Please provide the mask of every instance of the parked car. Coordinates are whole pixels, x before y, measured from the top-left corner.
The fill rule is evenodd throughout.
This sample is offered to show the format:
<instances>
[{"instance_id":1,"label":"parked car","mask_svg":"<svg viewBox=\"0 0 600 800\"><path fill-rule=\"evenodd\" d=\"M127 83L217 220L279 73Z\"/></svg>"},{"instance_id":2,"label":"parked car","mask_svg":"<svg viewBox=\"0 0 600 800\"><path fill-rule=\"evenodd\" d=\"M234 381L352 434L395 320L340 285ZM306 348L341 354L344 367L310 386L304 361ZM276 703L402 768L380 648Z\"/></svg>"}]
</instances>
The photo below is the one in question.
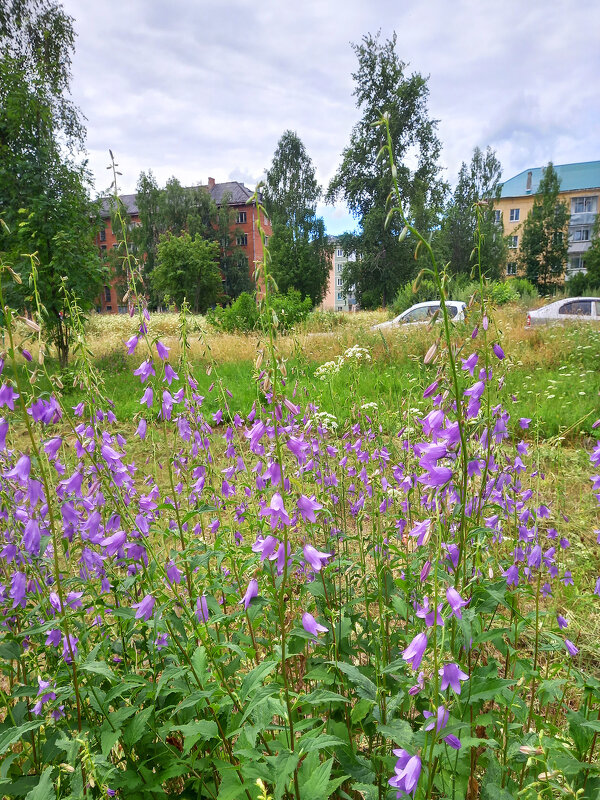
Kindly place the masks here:
<instances>
[{"instance_id":1,"label":"parked car","mask_svg":"<svg viewBox=\"0 0 600 800\"><path fill-rule=\"evenodd\" d=\"M414 305L393 319L376 325L372 326L371 330L378 330L403 325L407 325L428 324L431 320L435 313L440 307L440 301L429 301ZM465 302L453 301L447 301L445 302L449 317L455 322L464 320L464 314L466 307ZM442 316L438 316L439 321Z\"/></svg>"},{"instance_id":2,"label":"parked car","mask_svg":"<svg viewBox=\"0 0 600 800\"><path fill-rule=\"evenodd\" d=\"M538 309L527 311L526 328L557 321L578 320L593 320L600 321L600 297L578 297L559 300Z\"/></svg>"}]
</instances>

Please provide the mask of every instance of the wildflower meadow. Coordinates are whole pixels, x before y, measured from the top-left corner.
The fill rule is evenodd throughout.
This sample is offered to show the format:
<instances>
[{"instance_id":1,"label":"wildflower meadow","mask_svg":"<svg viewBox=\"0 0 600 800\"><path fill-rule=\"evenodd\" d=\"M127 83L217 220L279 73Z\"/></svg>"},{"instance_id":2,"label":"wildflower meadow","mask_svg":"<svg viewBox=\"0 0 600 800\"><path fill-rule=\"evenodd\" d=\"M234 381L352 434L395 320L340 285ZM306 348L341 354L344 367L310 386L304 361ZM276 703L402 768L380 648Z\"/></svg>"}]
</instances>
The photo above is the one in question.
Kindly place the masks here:
<instances>
[{"instance_id":1,"label":"wildflower meadow","mask_svg":"<svg viewBox=\"0 0 600 800\"><path fill-rule=\"evenodd\" d=\"M309 393L298 393L279 348L268 258L259 266L262 336L255 363L256 401L243 414L232 410L235 392L212 363L200 369L189 357L190 333L186 305L179 314L177 358L152 328L134 258L127 252L130 312L138 328L124 346L138 360L135 420L117 418L89 350L75 299L67 298L76 329L75 380L85 399L72 406L55 377L43 384L46 360L39 313L26 322L29 337L14 338L19 313L3 305L6 341L0 391L0 494L1 498L0 657L0 793L7 798L157 798L173 796L211 800L310 800L339 799L492 800L599 797L600 673L593 642L583 642L564 599L572 589L594 614L600 601L600 570L593 550L575 570L561 502L549 497L530 416L512 417L513 398L505 385L507 355L484 290L484 266L478 261L480 289L471 300L464 337L451 327L445 307L445 280L424 237L411 227L394 195L388 217L431 258L425 277L436 282L441 302L440 323L431 324L418 405L402 401L391 433L384 402L360 399L360 373L373 359L368 348L357 345L315 371L332 404L326 413ZM600 446L599 441L586 449L590 494L600 502ZM335 380L348 386L349 406L335 396ZM19 279L5 263L0 284ZM206 411L208 393L219 407Z\"/></svg>"}]
</instances>

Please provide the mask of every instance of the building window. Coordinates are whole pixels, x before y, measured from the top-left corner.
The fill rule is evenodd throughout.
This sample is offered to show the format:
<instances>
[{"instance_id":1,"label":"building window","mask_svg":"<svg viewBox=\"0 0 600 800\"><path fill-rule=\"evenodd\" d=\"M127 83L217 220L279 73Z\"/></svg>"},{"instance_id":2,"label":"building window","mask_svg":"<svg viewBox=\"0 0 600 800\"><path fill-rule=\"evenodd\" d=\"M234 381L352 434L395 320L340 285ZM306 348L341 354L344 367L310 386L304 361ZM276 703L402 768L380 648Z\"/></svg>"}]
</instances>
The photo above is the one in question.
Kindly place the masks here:
<instances>
[{"instance_id":1,"label":"building window","mask_svg":"<svg viewBox=\"0 0 600 800\"><path fill-rule=\"evenodd\" d=\"M107 246L105 245L101 245L101 251L102 255L104 255L106 254Z\"/></svg>"},{"instance_id":2,"label":"building window","mask_svg":"<svg viewBox=\"0 0 600 800\"><path fill-rule=\"evenodd\" d=\"M510 222L515 222L519 221L520 217L520 211L519 207L514 209L510 209Z\"/></svg>"},{"instance_id":3,"label":"building window","mask_svg":"<svg viewBox=\"0 0 600 800\"><path fill-rule=\"evenodd\" d=\"M509 275L513 276L517 274L517 266L516 262L508 262L506 272L507 275Z\"/></svg>"},{"instance_id":4,"label":"building window","mask_svg":"<svg viewBox=\"0 0 600 800\"><path fill-rule=\"evenodd\" d=\"M264 246L266 247L268 246L269 238L270 237L266 236L264 238Z\"/></svg>"},{"instance_id":5,"label":"building window","mask_svg":"<svg viewBox=\"0 0 600 800\"><path fill-rule=\"evenodd\" d=\"M104 287L104 291L105 301L109 303L111 302L111 290L110 286L106 285Z\"/></svg>"},{"instance_id":6,"label":"building window","mask_svg":"<svg viewBox=\"0 0 600 800\"><path fill-rule=\"evenodd\" d=\"M585 257L581 254L570 256L569 263L569 272L577 272L581 271L585 269L584 258Z\"/></svg>"},{"instance_id":7,"label":"building window","mask_svg":"<svg viewBox=\"0 0 600 800\"><path fill-rule=\"evenodd\" d=\"M499 210L494 210L494 223L498 225L501 221L502 217L502 212Z\"/></svg>"},{"instance_id":8,"label":"building window","mask_svg":"<svg viewBox=\"0 0 600 800\"><path fill-rule=\"evenodd\" d=\"M343 307L341 306L337 306L337 310L338 312L342 312L343 311Z\"/></svg>"},{"instance_id":9,"label":"building window","mask_svg":"<svg viewBox=\"0 0 600 800\"><path fill-rule=\"evenodd\" d=\"M105 242L106 240L106 229L104 228L103 227L100 231L100 242Z\"/></svg>"},{"instance_id":10,"label":"building window","mask_svg":"<svg viewBox=\"0 0 600 800\"><path fill-rule=\"evenodd\" d=\"M343 257L343 250L341 249L337 249L337 257Z\"/></svg>"},{"instance_id":11,"label":"building window","mask_svg":"<svg viewBox=\"0 0 600 800\"><path fill-rule=\"evenodd\" d=\"M511 249L516 249L518 246L518 237L517 235L513 235L508 237L508 247Z\"/></svg>"},{"instance_id":12,"label":"building window","mask_svg":"<svg viewBox=\"0 0 600 800\"><path fill-rule=\"evenodd\" d=\"M247 219L247 212L245 211L239 211L238 210L236 223L238 224L242 224L246 223Z\"/></svg>"},{"instance_id":13,"label":"building window","mask_svg":"<svg viewBox=\"0 0 600 800\"><path fill-rule=\"evenodd\" d=\"M571 205L572 203L572 213L594 212L596 209L596 202L597 198L589 196L587 197L578 197L572 198Z\"/></svg>"},{"instance_id":14,"label":"building window","mask_svg":"<svg viewBox=\"0 0 600 800\"><path fill-rule=\"evenodd\" d=\"M337 279L337 286L340 287L342 286L342 279L343 278L339 277Z\"/></svg>"},{"instance_id":15,"label":"building window","mask_svg":"<svg viewBox=\"0 0 600 800\"><path fill-rule=\"evenodd\" d=\"M241 234L236 237L236 242L237 246L247 246L248 242L248 238L247 234Z\"/></svg>"},{"instance_id":16,"label":"building window","mask_svg":"<svg viewBox=\"0 0 600 800\"><path fill-rule=\"evenodd\" d=\"M337 299L339 300L343 300L344 298L344 296L342 292L338 292L337 295Z\"/></svg>"},{"instance_id":17,"label":"building window","mask_svg":"<svg viewBox=\"0 0 600 800\"><path fill-rule=\"evenodd\" d=\"M115 243L112 245L113 249L118 249L119 245L118 243Z\"/></svg>"},{"instance_id":18,"label":"building window","mask_svg":"<svg viewBox=\"0 0 600 800\"><path fill-rule=\"evenodd\" d=\"M590 241L590 228L579 228L572 231L572 241L577 242L586 241Z\"/></svg>"}]
</instances>

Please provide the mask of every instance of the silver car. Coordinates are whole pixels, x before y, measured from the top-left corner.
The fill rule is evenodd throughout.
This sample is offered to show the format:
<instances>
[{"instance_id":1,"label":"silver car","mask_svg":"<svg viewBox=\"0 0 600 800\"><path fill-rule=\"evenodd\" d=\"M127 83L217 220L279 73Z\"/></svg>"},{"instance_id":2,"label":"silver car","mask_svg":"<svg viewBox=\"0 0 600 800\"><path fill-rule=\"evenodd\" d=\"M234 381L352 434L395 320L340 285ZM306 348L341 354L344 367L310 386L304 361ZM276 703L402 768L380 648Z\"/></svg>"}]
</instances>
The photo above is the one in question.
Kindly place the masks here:
<instances>
[{"instance_id":1,"label":"silver car","mask_svg":"<svg viewBox=\"0 0 600 800\"><path fill-rule=\"evenodd\" d=\"M538 309L527 311L526 328L557 321L582 320L591 321L600 321L600 297L578 297L574 298L566 298L556 301Z\"/></svg>"},{"instance_id":2,"label":"silver car","mask_svg":"<svg viewBox=\"0 0 600 800\"><path fill-rule=\"evenodd\" d=\"M408 324L428 324L440 307L440 301L429 301L414 305L393 319L376 325L370 329L377 330ZM466 307L465 302L455 301L447 301L445 303L449 316L452 321L460 321L464 320L464 314ZM442 318L438 315L438 320Z\"/></svg>"}]
</instances>

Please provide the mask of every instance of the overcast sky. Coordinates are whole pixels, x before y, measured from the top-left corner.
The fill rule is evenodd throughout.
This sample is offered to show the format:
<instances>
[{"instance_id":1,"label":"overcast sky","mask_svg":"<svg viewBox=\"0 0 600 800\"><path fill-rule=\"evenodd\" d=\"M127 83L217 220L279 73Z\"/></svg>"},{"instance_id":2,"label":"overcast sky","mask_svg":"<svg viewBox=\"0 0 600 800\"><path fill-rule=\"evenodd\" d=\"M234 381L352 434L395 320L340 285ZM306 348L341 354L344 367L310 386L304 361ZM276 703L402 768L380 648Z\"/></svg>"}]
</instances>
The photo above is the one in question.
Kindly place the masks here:
<instances>
[{"instance_id":1,"label":"overcast sky","mask_svg":"<svg viewBox=\"0 0 600 800\"><path fill-rule=\"evenodd\" d=\"M205 183L210 175L218 181L238 180L253 188L270 164L279 137L287 129L297 131L313 161L323 187L334 174L358 113L352 95L356 58L349 44L381 29L384 39L396 30L398 56L413 70L429 77L429 116L438 120L445 177L454 185L461 162L470 160L474 146L495 148L506 179L529 167L600 159L600 4L595 0L483 0L224 0L102 0L62 0L66 11L74 17L77 36L72 85L73 98L87 118L87 147L97 192L108 187L108 148L112 149L123 173L121 192L133 192L141 170L152 169L161 186L173 174L185 185ZM321 208L329 233L339 233L355 225L344 209Z\"/></svg>"}]
</instances>

